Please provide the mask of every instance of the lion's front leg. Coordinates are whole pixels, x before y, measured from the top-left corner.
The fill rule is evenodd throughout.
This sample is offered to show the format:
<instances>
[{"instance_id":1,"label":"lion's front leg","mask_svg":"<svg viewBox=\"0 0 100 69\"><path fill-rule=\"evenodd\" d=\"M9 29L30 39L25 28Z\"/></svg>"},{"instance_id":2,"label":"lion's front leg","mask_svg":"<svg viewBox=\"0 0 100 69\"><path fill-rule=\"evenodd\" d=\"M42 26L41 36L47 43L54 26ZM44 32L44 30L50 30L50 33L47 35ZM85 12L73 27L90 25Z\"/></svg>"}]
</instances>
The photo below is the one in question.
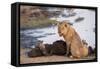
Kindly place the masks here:
<instances>
[{"instance_id":1,"label":"lion's front leg","mask_svg":"<svg viewBox=\"0 0 100 69\"><path fill-rule=\"evenodd\" d=\"M66 51L67 49L66 53L66 56L70 55L69 54L69 47L68 45Z\"/></svg>"},{"instance_id":2,"label":"lion's front leg","mask_svg":"<svg viewBox=\"0 0 100 69\"><path fill-rule=\"evenodd\" d=\"M71 43L70 45L70 43L66 43L66 48L67 52L66 50L66 56L69 56L70 48Z\"/></svg>"}]
</instances>

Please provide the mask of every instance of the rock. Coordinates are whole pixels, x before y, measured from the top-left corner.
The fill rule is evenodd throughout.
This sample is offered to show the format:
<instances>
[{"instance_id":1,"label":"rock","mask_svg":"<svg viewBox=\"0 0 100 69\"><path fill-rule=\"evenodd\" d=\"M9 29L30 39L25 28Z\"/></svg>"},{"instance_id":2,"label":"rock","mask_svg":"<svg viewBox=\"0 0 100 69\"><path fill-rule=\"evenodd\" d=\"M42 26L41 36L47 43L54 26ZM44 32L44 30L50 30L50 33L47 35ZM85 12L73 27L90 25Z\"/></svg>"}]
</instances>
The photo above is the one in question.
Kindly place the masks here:
<instances>
[{"instance_id":1,"label":"rock","mask_svg":"<svg viewBox=\"0 0 100 69\"><path fill-rule=\"evenodd\" d=\"M33 48L32 50L27 53L28 57L34 57L43 56L43 54L39 48Z\"/></svg>"},{"instance_id":2,"label":"rock","mask_svg":"<svg viewBox=\"0 0 100 69\"><path fill-rule=\"evenodd\" d=\"M78 17L75 21L75 22L79 22L85 19L83 18L85 17Z\"/></svg>"}]
</instances>

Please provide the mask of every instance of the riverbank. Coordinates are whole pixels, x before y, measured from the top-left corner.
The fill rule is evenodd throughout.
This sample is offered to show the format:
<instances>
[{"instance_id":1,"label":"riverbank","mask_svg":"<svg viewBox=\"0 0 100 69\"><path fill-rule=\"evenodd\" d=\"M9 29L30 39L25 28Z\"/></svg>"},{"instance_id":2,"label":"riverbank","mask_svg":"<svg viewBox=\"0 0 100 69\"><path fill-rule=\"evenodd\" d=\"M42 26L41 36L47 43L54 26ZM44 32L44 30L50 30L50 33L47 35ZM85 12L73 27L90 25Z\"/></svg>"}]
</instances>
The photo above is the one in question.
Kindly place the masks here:
<instances>
[{"instance_id":1,"label":"riverbank","mask_svg":"<svg viewBox=\"0 0 100 69\"><path fill-rule=\"evenodd\" d=\"M48 18L44 18L40 19L42 18L39 18L31 20L26 23L20 23L20 28L23 29L32 29L41 28L48 27L54 25L58 24L57 23L57 21L55 20L51 20Z\"/></svg>"},{"instance_id":2,"label":"riverbank","mask_svg":"<svg viewBox=\"0 0 100 69\"><path fill-rule=\"evenodd\" d=\"M20 52L20 64L34 63L38 63L49 62L56 62L69 61L74 61L87 60L92 60L96 57L92 55L92 56L85 57L80 59L71 58L64 56L53 55L51 56L43 56L30 58L27 56L26 52L30 50L31 49L24 49L26 48L22 49L21 47Z\"/></svg>"}]
</instances>

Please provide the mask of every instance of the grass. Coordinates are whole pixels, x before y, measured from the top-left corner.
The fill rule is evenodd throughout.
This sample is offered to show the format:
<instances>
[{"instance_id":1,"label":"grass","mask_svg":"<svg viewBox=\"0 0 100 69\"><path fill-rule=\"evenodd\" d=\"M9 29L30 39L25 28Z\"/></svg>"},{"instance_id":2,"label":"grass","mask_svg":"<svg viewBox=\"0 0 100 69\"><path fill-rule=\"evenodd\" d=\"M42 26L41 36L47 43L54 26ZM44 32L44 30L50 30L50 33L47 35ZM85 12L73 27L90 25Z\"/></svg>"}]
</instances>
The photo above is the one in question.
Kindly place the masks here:
<instances>
[{"instance_id":1,"label":"grass","mask_svg":"<svg viewBox=\"0 0 100 69\"><path fill-rule=\"evenodd\" d=\"M38 18L36 19L29 20L27 23L21 23L21 28L24 29L39 28L41 28L51 26L56 24L58 22L55 20L51 20L48 18Z\"/></svg>"}]
</instances>

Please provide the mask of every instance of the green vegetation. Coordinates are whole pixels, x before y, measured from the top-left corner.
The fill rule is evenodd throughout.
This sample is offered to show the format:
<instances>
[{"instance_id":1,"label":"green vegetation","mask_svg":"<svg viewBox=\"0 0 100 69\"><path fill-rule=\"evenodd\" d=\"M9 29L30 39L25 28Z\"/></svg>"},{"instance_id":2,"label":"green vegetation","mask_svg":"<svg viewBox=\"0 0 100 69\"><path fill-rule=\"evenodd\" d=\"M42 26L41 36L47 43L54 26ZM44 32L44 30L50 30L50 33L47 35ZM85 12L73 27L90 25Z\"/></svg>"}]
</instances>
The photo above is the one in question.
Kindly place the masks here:
<instances>
[{"instance_id":1,"label":"green vegetation","mask_svg":"<svg viewBox=\"0 0 100 69\"><path fill-rule=\"evenodd\" d=\"M26 23L21 23L21 29L25 29L38 28L48 27L49 26L56 25L57 21L55 20L51 20L47 18L39 18L37 19L33 19L29 21Z\"/></svg>"}]
</instances>

